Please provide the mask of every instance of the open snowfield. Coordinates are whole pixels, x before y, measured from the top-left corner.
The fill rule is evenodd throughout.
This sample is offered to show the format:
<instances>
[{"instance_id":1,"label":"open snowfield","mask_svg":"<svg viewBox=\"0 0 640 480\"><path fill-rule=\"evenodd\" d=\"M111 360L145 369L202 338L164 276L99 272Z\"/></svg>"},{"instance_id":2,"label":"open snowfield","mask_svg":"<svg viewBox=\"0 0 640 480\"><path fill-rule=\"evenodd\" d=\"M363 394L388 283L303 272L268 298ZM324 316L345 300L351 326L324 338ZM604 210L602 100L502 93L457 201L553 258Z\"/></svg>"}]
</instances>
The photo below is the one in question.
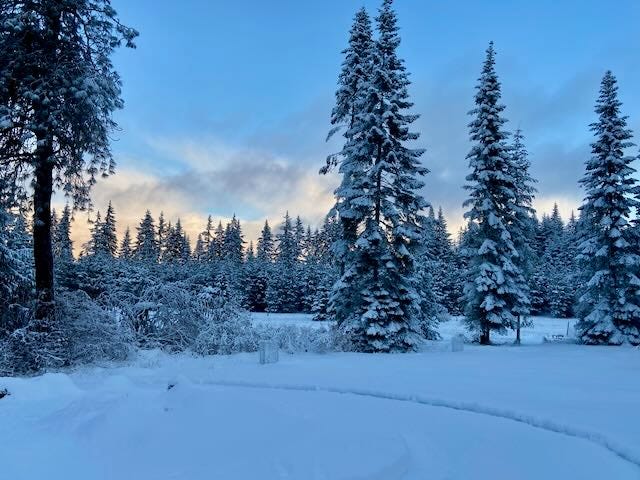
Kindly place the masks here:
<instances>
[{"instance_id":1,"label":"open snowfield","mask_svg":"<svg viewBox=\"0 0 640 480\"><path fill-rule=\"evenodd\" d=\"M110 368L90 368L27 379L0 378L0 389L6 387L12 394L0 400L0 477L13 480L172 479L385 479L640 479L640 350L622 347L585 347L568 344L540 344L541 335L566 332L566 320L536 319L536 329L523 331L524 346L483 347L466 345L463 353L446 351L447 341L432 344L422 353L404 355L316 354L282 355L278 364L258 365L256 354L201 358L145 352L129 365ZM457 321L442 325L444 338L462 330ZM303 323L310 319L298 316L292 322Z\"/></svg>"}]
</instances>

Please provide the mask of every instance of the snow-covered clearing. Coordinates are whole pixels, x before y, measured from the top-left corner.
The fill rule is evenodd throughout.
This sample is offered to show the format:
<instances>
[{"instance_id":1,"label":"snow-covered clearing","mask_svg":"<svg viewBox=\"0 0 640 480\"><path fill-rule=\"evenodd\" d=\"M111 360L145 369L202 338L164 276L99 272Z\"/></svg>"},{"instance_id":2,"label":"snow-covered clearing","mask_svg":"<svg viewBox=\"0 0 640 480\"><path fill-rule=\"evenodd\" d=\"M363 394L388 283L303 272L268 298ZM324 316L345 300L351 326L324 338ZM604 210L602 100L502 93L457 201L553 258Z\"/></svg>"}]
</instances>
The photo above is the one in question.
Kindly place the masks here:
<instances>
[{"instance_id":1,"label":"snow-covered clearing","mask_svg":"<svg viewBox=\"0 0 640 480\"><path fill-rule=\"evenodd\" d=\"M640 479L640 350L622 347L585 347L567 344L540 344L541 335L566 332L566 321L536 318L536 329L523 331L524 346L479 347L466 345L462 353L445 352L446 340L421 353L403 355L317 354L281 355L278 364L258 365L256 354L200 358L144 352L130 365L107 369L87 368L65 374L51 374L29 379L0 378L0 389L6 387L12 394L0 400L0 461L2 478L23 479L235 479L542 479ZM444 338L461 330L455 320L441 326ZM293 322L305 323L305 317L297 316Z\"/></svg>"}]
</instances>

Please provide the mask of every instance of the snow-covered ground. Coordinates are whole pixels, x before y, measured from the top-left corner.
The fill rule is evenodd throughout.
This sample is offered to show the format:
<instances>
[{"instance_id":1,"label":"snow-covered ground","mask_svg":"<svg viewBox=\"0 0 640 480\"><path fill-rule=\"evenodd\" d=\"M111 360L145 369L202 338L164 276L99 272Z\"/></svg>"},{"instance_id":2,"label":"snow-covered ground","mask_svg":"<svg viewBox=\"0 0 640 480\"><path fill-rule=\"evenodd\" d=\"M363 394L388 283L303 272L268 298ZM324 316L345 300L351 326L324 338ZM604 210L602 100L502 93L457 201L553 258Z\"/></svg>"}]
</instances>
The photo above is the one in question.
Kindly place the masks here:
<instances>
[{"instance_id":1,"label":"snow-covered ground","mask_svg":"<svg viewBox=\"0 0 640 480\"><path fill-rule=\"evenodd\" d=\"M255 354L201 358L145 352L132 364L108 369L90 368L27 379L0 378L0 389L6 387L12 394L0 400L0 477L14 480L46 478L71 480L112 479L382 479L640 479L640 350L623 347L586 347L568 344L540 344L543 333L566 332L566 320L536 319L536 329L523 331L524 346L483 347L466 345L463 352L445 352L446 341L421 353L400 355L327 354L281 355L279 364L259 365ZM443 338L460 331L459 321L442 325Z\"/></svg>"}]
</instances>

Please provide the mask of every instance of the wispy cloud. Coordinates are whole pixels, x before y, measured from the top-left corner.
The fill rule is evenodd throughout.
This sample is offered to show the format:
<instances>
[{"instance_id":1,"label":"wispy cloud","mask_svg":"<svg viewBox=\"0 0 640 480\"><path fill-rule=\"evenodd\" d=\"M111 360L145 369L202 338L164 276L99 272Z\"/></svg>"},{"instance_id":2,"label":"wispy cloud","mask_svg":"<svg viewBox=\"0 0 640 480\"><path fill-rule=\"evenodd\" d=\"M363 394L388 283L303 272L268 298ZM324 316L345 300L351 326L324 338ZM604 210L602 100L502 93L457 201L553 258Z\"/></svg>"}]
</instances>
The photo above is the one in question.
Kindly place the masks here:
<instances>
[{"instance_id":1,"label":"wispy cloud","mask_svg":"<svg viewBox=\"0 0 640 480\"><path fill-rule=\"evenodd\" d=\"M157 217L161 211L168 220L175 222L179 218L193 241L202 230L209 214L217 221L227 222L235 213L242 221L247 240L255 240L266 218L276 226L287 210L293 215L299 215L308 223L315 226L320 224L333 203L332 193L336 182L335 176L318 176L317 171L283 156L276 156L266 151L233 147L212 139L185 139L153 138L149 143L156 155L172 159L170 173L157 174L137 169L135 159L127 159L115 175L100 181L96 186L92 194L96 210L104 210L111 200L117 215L119 235L127 226L134 230L147 208ZM86 214L77 214L72 233L77 246L85 242L90 234Z\"/></svg>"}]
</instances>

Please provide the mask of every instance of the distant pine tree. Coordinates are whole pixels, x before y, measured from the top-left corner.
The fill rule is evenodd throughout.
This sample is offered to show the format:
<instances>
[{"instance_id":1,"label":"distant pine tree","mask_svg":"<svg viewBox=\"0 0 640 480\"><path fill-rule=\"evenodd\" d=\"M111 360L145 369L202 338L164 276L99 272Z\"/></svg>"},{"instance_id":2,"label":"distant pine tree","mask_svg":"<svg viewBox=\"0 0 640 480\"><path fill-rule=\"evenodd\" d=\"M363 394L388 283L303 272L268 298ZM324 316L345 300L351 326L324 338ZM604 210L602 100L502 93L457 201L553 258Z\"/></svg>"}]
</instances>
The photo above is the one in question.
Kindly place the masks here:
<instances>
[{"instance_id":1,"label":"distant pine tree","mask_svg":"<svg viewBox=\"0 0 640 480\"><path fill-rule=\"evenodd\" d=\"M91 224L90 231L90 239L83 245L82 252L82 256L89 256L98 254L106 251L106 243L103 237L103 233L102 220L100 211L97 211L95 219L93 221L89 220Z\"/></svg>"},{"instance_id":2,"label":"distant pine tree","mask_svg":"<svg viewBox=\"0 0 640 480\"><path fill-rule=\"evenodd\" d=\"M198 235L193 255L194 259L198 261L206 261L206 253L209 249L205 246L205 242L203 238L203 233L198 234Z\"/></svg>"},{"instance_id":3,"label":"distant pine tree","mask_svg":"<svg viewBox=\"0 0 640 480\"><path fill-rule=\"evenodd\" d=\"M210 214L207 219L207 223L204 230L200 236L202 253L201 254L201 259L210 261L212 260L209 255L211 251L211 247L214 237L214 233L213 220Z\"/></svg>"},{"instance_id":4,"label":"distant pine tree","mask_svg":"<svg viewBox=\"0 0 640 480\"><path fill-rule=\"evenodd\" d=\"M166 246L166 242L169 231L169 226L165 220L164 214L162 211L158 219L157 236L156 238L158 254L158 258L162 257Z\"/></svg>"},{"instance_id":5,"label":"distant pine tree","mask_svg":"<svg viewBox=\"0 0 640 480\"><path fill-rule=\"evenodd\" d=\"M71 208L67 205L66 205L53 233L53 247L54 257L58 262L65 263L73 261L73 243L71 239L70 234L72 215Z\"/></svg>"},{"instance_id":6,"label":"distant pine tree","mask_svg":"<svg viewBox=\"0 0 640 480\"><path fill-rule=\"evenodd\" d=\"M257 246L257 259L263 262L272 262L275 257L275 247L271 229L269 225L268 221L265 221Z\"/></svg>"},{"instance_id":7,"label":"distant pine tree","mask_svg":"<svg viewBox=\"0 0 640 480\"><path fill-rule=\"evenodd\" d=\"M214 233L212 241L210 244L209 253L209 259L212 261L221 261L224 257L225 233L224 228L221 221L220 221Z\"/></svg>"},{"instance_id":8,"label":"distant pine tree","mask_svg":"<svg viewBox=\"0 0 640 480\"><path fill-rule=\"evenodd\" d=\"M159 258L159 245L156 236L156 232L153 218L150 211L147 210L143 219L137 229L137 235L134 253L135 258L141 261L149 263L157 262Z\"/></svg>"},{"instance_id":9,"label":"distant pine tree","mask_svg":"<svg viewBox=\"0 0 640 480\"><path fill-rule=\"evenodd\" d=\"M120 247L119 254L119 258L126 260L132 260L134 252L133 251L131 236L129 227L127 227L124 234Z\"/></svg>"},{"instance_id":10,"label":"distant pine tree","mask_svg":"<svg viewBox=\"0 0 640 480\"><path fill-rule=\"evenodd\" d=\"M100 236L102 243L98 251L111 257L115 257L117 253L118 249L116 230L116 225L115 212L111 202L109 202L108 207L102 227L102 232Z\"/></svg>"},{"instance_id":11,"label":"distant pine tree","mask_svg":"<svg viewBox=\"0 0 640 480\"><path fill-rule=\"evenodd\" d=\"M243 262L244 254L244 245L245 243L240 222L234 214L232 220L227 225L225 229L222 255L225 260L239 266Z\"/></svg>"},{"instance_id":12,"label":"distant pine tree","mask_svg":"<svg viewBox=\"0 0 640 480\"><path fill-rule=\"evenodd\" d=\"M165 248L162 257L162 262L186 262L190 256L190 248L188 240L183 230L180 219L178 219L174 227L169 226L165 244Z\"/></svg>"}]
</instances>

